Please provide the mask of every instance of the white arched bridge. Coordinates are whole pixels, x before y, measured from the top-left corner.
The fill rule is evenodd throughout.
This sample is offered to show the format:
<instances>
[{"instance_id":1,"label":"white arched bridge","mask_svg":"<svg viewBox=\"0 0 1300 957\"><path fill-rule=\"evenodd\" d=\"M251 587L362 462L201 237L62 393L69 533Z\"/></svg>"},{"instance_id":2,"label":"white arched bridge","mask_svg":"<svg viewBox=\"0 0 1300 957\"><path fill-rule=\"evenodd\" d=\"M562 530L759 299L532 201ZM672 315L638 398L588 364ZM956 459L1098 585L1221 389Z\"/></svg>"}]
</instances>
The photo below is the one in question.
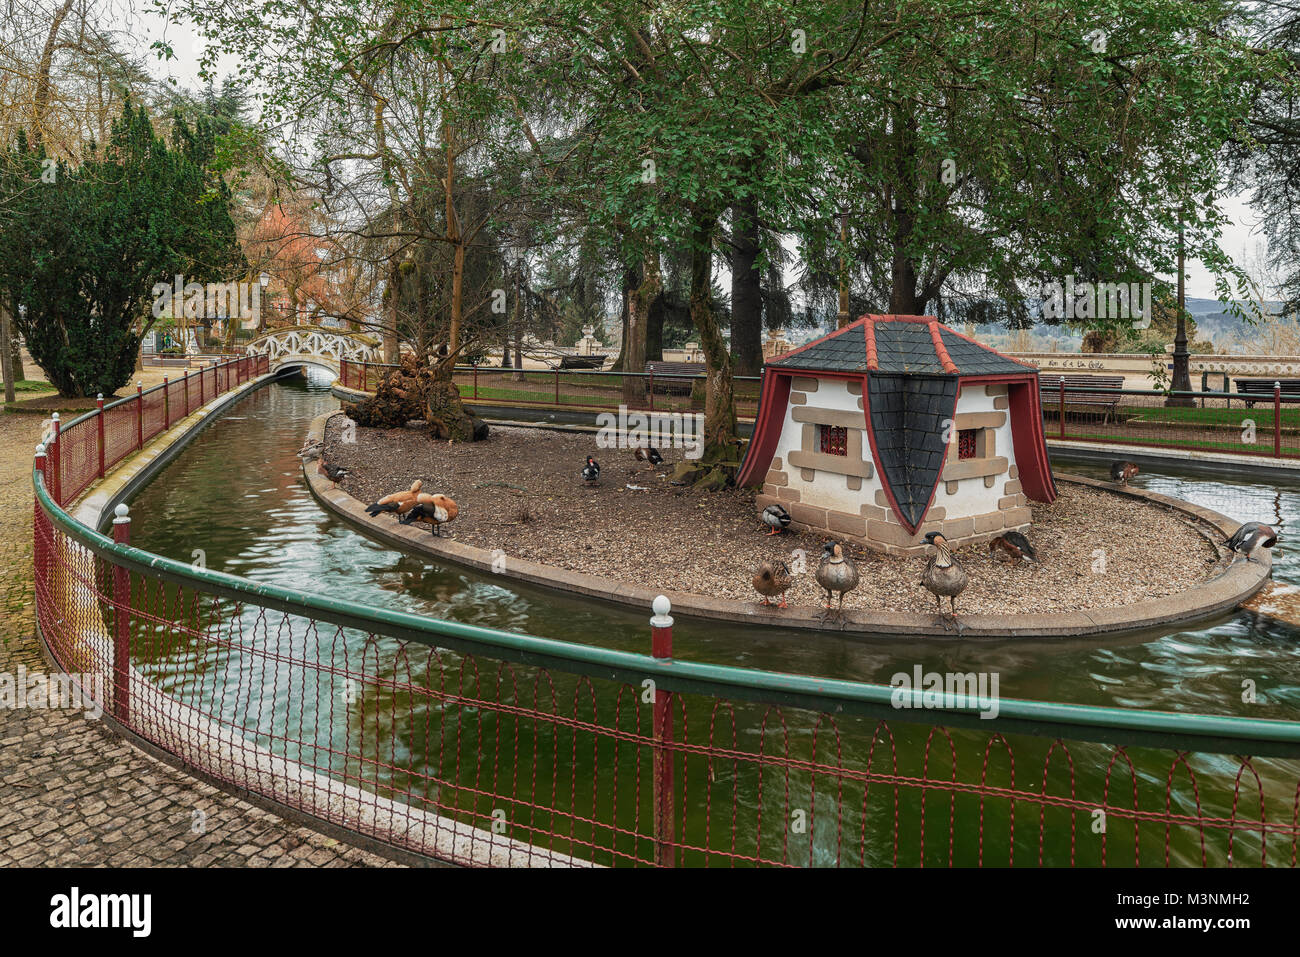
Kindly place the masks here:
<instances>
[{"instance_id":1,"label":"white arched bridge","mask_svg":"<svg viewBox=\"0 0 1300 957\"><path fill-rule=\"evenodd\" d=\"M340 373L342 360L359 363L380 361L379 340L363 334L346 332L317 326L291 326L270 331L252 340L246 347L248 353L268 355L270 371L293 366L312 365L329 370L337 377Z\"/></svg>"}]
</instances>

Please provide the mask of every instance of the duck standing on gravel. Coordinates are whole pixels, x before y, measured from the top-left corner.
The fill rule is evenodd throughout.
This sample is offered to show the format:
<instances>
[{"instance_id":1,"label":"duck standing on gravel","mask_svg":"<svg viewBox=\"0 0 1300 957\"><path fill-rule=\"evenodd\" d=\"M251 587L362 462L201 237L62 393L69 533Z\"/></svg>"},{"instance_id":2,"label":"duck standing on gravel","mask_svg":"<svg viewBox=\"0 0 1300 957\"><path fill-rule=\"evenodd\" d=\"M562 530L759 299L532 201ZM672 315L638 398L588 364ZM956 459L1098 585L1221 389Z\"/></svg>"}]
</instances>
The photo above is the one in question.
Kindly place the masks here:
<instances>
[{"instance_id":1,"label":"duck standing on gravel","mask_svg":"<svg viewBox=\"0 0 1300 957\"><path fill-rule=\"evenodd\" d=\"M329 478L333 484L334 489L338 487L338 483L345 477L351 474L349 469L339 466L326 464L323 454L319 457L317 468L318 473Z\"/></svg>"},{"instance_id":2,"label":"duck standing on gravel","mask_svg":"<svg viewBox=\"0 0 1300 957\"><path fill-rule=\"evenodd\" d=\"M1039 562L1032 544L1022 533L1013 530L1006 532L990 541L989 546L990 558L995 561L1017 565L1022 561L1033 563Z\"/></svg>"},{"instance_id":3,"label":"duck standing on gravel","mask_svg":"<svg viewBox=\"0 0 1300 957\"><path fill-rule=\"evenodd\" d=\"M815 574L816 583L826 592L826 608L829 612L832 607L831 603L832 593L839 592L838 614L842 614L844 595L858 585L860 578L858 569L853 560L843 554L842 546L838 543L829 541L824 544L821 560Z\"/></svg>"},{"instance_id":4,"label":"duck standing on gravel","mask_svg":"<svg viewBox=\"0 0 1300 957\"><path fill-rule=\"evenodd\" d=\"M383 512L393 512L400 516L406 513L415 505L422 486L422 480L417 479L411 484L410 489L384 496L366 507L367 514L374 517Z\"/></svg>"},{"instance_id":5,"label":"duck standing on gravel","mask_svg":"<svg viewBox=\"0 0 1300 957\"><path fill-rule=\"evenodd\" d=\"M1237 555L1242 555L1252 562L1251 555L1257 547L1272 548L1277 542L1277 533L1269 526L1254 522L1250 522L1242 525L1227 541L1226 545L1233 554L1232 561L1235 561Z\"/></svg>"},{"instance_id":6,"label":"duck standing on gravel","mask_svg":"<svg viewBox=\"0 0 1300 957\"><path fill-rule=\"evenodd\" d=\"M427 522L431 527L431 533L435 536L440 536L440 526L454 520L458 515L458 505L449 497L442 494L427 494L421 493L417 495L415 504L399 520L401 524L409 524L414 521Z\"/></svg>"},{"instance_id":7,"label":"duck standing on gravel","mask_svg":"<svg viewBox=\"0 0 1300 957\"><path fill-rule=\"evenodd\" d=\"M598 481L600 472L600 466L592 456L588 456L584 467L581 471L581 478L589 485L593 485Z\"/></svg>"},{"instance_id":8,"label":"duck standing on gravel","mask_svg":"<svg viewBox=\"0 0 1300 957\"><path fill-rule=\"evenodd\" d=\"M942 597L950 598L951 616L955 621L955 599L967 586L969 579L967 572L950 550L946 539L940 532L929 532L924 537L924 541L936 548L936 554L929 559L920 583L935 596L940 617L946 617L942 611Z\"/></svg>"},{"instance_id":9,"label":"duck standing on gravel","mask_svg":"<svg viewBox=\"0 0 1300 957\"><path fill-rule=\"evenodd\" d=\"M1136 464L1129 461L1117 461L1112 464L1110 471L1112 481L1121 485L1127 485L1131 478L1139 474L1139 468Z\"/></svg>"},{"instance_id":10,"label":"duck standing on gravel","mask_svg":"<svg viewBox=\"0 0 1300 957\"><path fill-rule=\"evenodd\" d=\"M647 463L653 467L657 467L663 464L663 459L661 453L653 447L648 446L644 448L638 446L634 451L634 456L637 461Z\"/></svg>"},{"instance_id":11,"label":"duck standing on gravel","mask_svg":"<svg viewBox=\"0 0 1300 957\"><path fill-rule=\"evenodd\" d=\"M792 576L788 566L783 560L763 561L753 576L752 583L755 590L763 597L760 604L766 606L771 604L769 599L779 595L780 601L777 607L788 608L785 596L792 582Z\"/></svg>"},{"instance_id":12,"label":"duck standing on gravel","mask_svg":"<svg viewBox=\"0 0 1300 957\"><path fill-rule=\"evenodd\" d=\"M775 535L785 530L791 524L791 516L782 506L775 504L766 507L761 514L761 521L771 528L766 534L770 536Z\"/></svg>"}]
</instances>

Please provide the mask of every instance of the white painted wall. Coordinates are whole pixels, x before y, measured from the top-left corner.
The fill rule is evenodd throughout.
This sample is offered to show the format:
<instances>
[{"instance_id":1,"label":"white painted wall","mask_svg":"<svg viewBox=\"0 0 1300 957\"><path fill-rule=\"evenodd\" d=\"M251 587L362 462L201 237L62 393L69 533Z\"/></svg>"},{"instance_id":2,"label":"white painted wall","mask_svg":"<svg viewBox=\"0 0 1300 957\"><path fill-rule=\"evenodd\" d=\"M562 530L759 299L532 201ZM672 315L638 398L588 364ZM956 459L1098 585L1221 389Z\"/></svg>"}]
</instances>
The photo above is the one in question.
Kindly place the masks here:
<instances>
[{"instance_id":1,"label":"white painted wall","mask_svg":"<svg viewBox=\"0 0 1300 957\"><path fill-rule=\"evenodd\" d=\"M794 421L793 410L801 406L788 402L780 438L774 454L782 460L782 469L788 476L789 487L800 492L800 502L857 515L861 503L876 504L876 491L883 488L873 461L873 477L863 480L861 490L849 490L848 476L815 470L813 482L804 482L798 468L789 463L789 452L802 449L802 423ZM945 485L940 481L932 506L944 506L946 519L996 512L1008 474L997 476L993 488L986 488L982 478L960 480L955 495L947 494ZM849 392L847 380L822 378L816 392L807 393L809 406L864 414L858 404L859 396ZM1003 411L994 409L994 397L987 395L983 384L968 384L959 392L957 413ZM995 430L996 455L1007 457L1010 464L1015 463L1009 411L1004 424ZM957 435L954 429L949 459L955 461L957 456ZM866 438L864 417L864 457L871 462L869 443Z\"/></svg>"}]
</instances>

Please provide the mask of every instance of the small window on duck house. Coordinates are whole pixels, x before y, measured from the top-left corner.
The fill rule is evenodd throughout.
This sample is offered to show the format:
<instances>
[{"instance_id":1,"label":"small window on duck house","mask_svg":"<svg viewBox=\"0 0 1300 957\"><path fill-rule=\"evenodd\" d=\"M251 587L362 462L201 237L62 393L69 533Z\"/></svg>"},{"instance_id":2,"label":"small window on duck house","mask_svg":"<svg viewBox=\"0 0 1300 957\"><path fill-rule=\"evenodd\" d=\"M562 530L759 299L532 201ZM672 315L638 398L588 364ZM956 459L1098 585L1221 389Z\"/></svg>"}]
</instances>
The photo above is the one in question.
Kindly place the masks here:
<instances>
[{"instance_id":1,"label":"small window on duck house","mask_svg":"<svg viewBox=\"0 0 1300 957\"><path fill-rule=\"evenodd\" d=\"M819 434L820 451L825 454L847 456L847 428L843 427L824 425L819 425Z\"/></svg>"},{"instance_id":2,"label":"small window on duck house","mask_svg":"<svg viewBox=\"0 0 1300 957\"><path fill-rule=\"evenodd\" d=\"M966 429L959 431L958 438L958 443L959 459L963 460L977 457L977 445L978 429Z\"/></svg>"}]
</instances>

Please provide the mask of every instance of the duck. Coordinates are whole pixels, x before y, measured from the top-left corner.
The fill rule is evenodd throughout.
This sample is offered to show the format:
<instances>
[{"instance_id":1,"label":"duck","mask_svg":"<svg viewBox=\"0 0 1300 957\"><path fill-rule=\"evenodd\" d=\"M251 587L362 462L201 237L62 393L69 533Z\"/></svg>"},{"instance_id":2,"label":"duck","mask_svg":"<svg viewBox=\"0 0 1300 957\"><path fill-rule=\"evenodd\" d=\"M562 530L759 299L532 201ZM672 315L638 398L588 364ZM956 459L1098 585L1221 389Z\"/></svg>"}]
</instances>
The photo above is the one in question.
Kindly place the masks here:
<instances>
[{"instance_id":1,"label":"duck","mask_svg":"<svg viewBox=\"0 0 1300 957\"><path fill-rule=\"evenodd\" d=\"M455 520L458 515L458 507L454 500L443 494L434 494L418 493L414 505L398 520L402 524L409 524L414 521L427 522L431 527L431 534L440 537L440 526Z\"/></svg>"},{"instance_id":2,"label":"duck","mask_svg":"<svg viewBox=\"0 0 1300 957\"><path fill-rule=\"evenodd\" d=\"M581 472L582 479L589 485L594 484L598 481L600 472L600 467L596 460L591 456L587 456L585 465Z\"/></svg>"},{"instance_id":3,"label":"duck","mask_svg":"<svg viewBox=\"0 0 1300 957\"><path fill-rule=\"evenodd\" d=\"M961 563L951 552L946 538L939 532L929 532L924 537L924 541L935 548L936 552L929 560L919 583L935 596L941 618L945 617L942 611L942 597L949 597L952 617L955 621L955 598L967 587L969 576Z\"/></svg>"},{"instance_id":4,"label":"duck","mask_svg":"<svg viewBox=\"0 0 1300 957\"><path fill-rule=\"evenodd\" d=\"M1006 532L990 541L989 546L990 558L995 561L1018 565L1022 560L1032 563L1039 562L1033 547L1025 535L1017 531L1012 530Z\"/></svg>"},{"instance_id":5,"label":"duck","mask_svg":"<svg viewBox=\"0 0 1300 957\"><path fill-rule=\"evenodd\" d=\"M824 545L820 562L815 574L816 583L826 592L826 610L831 611L831 599L834 592L839 592L839 613L842 613L844 594L858 586L860 578L858 568L851 558L843 554L842 546L836 542L827 541Z\"/></svg>"},{"instance_id":6,"label":"duck","mask_svg":"<svg viewBox=\"0 0 1300 957\"><path fill-rule=\"evenodd\" d=\"M1253 561L1252 554L1257 547L1272 548L1276 543L1278 537L1276 531L1269 526L1256 522L1250 522L1242 525L1226 542L1227 548L1233 553L1232 561L1236 560L1237 555L1245 556L1249 561Z\"/></svg>"},{"instance_id":7,"label":"duck","mask_svg":"<svg viewBox=\"0 0 1300 957\"><path fill-rule=\"evenodd\" d=\"M1139 474L1139 468L1136 464L1129 461L1116 461L1111 465L1110 472L1112 481L1122 485L1127 485L1131 478Z\"/></svg>"},{"instance_id":8,"label":"duck","mask_svg":"<svg viewBox=\"0 0 1300 957\"><path fill-rule=\"evenodd\" d=\"M780 595L779 608L788 608L785 594L793 582L789 567L784 561L774 560L764 561L760 564L753 577L752 582L754 589L763 597L760 604L765 606L772 605L770 598Z\"/></svg>"},{"instance_id":9,"label":"duck","mask_svg":"<svg viewBox=\"0 0 1300 957\"><path fill-rule=\"evenodd\" d=\"M411 484L410 489L384 496L366 507L367 514L374 517L383 512L393 512L399 515L403 515L416 504L417 497L422 487L422 480L417 479Z\"/></svg>"},{"instance_id":10,"label":"duck","mask_svg":"<svg viewBox=\"0 0 1300 957\"><path fill-rule=\"evenodd\" d=\"M351 474L350 470L340 466L326 464L323 454L318 458L317 473L328 477L333 484L334 489L338 487L338 483L345 477Z\"/></svg>"},{"instance_id":11,"label":"duck","mask_svg":"<svg viewBox=\"0 0 1300 957\"><path fill-rule=\"evenodd\" d=\"M766 507L761 514L761 521L771 528L766 534L769 536L779 534L789 526L792 520L788 512L781 505L773 504Z\"/></svg>"},{"instance_id":12,"label":"duck","mask_svg":"<svg viewBox=\"0 0 1300 957\"><path fill-rule=\"evenodd\" d=\"M657 467L663 464L663 458L659 451L652 446L634 448L634 456L637 461L647 463L653 467Z\"/></svg>"},{"instance_id":13,"label":"duck","mask_svg":"<svg viewBox=\"0 0 1300 957\"><path fill-rule=\"evenodd\" d=\"M320 457L323 442L319 440L313 441L309 439L304 444L297 454L299 457L309 461Z\"/></svg>"}]
</instances>

